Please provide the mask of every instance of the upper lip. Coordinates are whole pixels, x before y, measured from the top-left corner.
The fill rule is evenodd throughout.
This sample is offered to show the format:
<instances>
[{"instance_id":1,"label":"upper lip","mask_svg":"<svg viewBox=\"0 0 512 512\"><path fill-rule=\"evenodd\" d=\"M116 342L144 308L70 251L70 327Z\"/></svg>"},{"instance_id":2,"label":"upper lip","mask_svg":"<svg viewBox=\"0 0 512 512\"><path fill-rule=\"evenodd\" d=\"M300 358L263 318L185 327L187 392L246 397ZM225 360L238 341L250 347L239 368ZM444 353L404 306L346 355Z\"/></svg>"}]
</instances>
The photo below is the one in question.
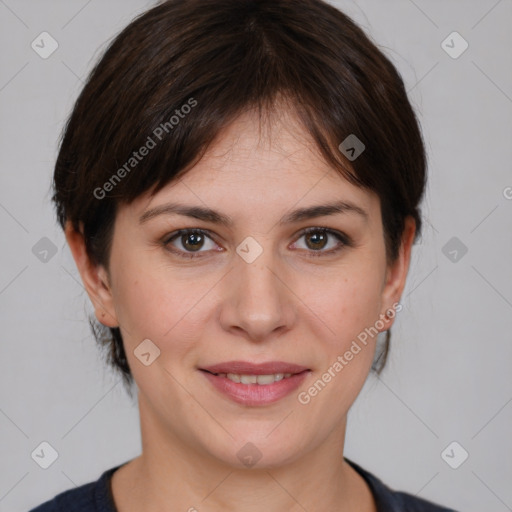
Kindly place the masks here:
<instances>
[{"instance_id":1,"label":"upper lip","mask_svg":"<svg viewBox=\"0 0 512 512\"><path fill-rule=\"evenodd\" d=\"M280 373L285 373L296 374L308 370L308 368L297 364L279 361L273 361L257 364L244 361L229 361L205 367L199 369L218 374L221 373L227 373L251 375L266 375Z\"/></svg>"}]
</instances>

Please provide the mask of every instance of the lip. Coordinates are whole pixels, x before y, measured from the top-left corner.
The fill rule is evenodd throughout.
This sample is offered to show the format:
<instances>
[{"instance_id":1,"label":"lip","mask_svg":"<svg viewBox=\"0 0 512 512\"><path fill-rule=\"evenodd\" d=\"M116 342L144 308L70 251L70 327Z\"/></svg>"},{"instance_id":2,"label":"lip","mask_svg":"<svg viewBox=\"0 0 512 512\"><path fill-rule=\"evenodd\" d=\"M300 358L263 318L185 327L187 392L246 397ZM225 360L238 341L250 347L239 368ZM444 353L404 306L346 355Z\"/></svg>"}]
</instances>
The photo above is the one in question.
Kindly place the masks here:
<instances>
[{"instance_id":1,"label":"lip","mask_svg":"<svg viewBox=\"0 0 512 512\"><path fill-rule=\"evenodd\" d=\"M233 401L248 406L262 406L276 402L294 392L304 381L311 371L307 369L299 373L296 373L272 384L263 385L255 384L245 384L233 382L225 376L214 375L205 370L200 371L214 387L218 391ZM284 373L274 371L270 372L266 369L264 371L270 373ZM257 375L261 375L266 373L260 371ZM291 369L290 364L286 368ZM256 370L262 370L261 366Z\"/></svg>"},{"instance_id":2,"label":"lip","mask_svg":"<svg viewBox=\"0 0 512 512\"><path fill-rule=\"evenodd\" d=\"M230 361L226 362L220 363L214 365L201 368L200 369L214 374L227 373L257 375L266 375L280 373L285 373L298 374L307 370L309 370L309 368L297 364L279 361L273 361L256 364L244 361Z\"/></svg>"}]
</instances>

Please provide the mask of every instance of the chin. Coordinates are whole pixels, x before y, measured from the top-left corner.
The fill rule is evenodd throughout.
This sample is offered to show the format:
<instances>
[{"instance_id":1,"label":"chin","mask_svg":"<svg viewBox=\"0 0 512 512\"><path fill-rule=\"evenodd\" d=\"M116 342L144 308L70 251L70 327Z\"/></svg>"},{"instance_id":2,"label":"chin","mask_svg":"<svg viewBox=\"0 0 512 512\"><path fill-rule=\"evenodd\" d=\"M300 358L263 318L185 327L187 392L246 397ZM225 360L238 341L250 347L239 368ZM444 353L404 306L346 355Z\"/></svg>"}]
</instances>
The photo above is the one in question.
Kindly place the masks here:
<instances>
[{"instance_id":1,"label":"chin","mask_svg":"<svg viewBox=\"0 0 512 512\"><path fill-rule=\"evenodd\" d=\"M261 436L255 435L253 437L247 429L238 439L233 431L228 429L237 440L229 439L227 446L218 453L214 450L209 451L212 456L220 460L227 465L239 469L253 470L260 469L269 469L283 466L292 462L300 457L299 451L304 447L300 440L291 439L288 433L275 434L261 433Z\"/></svg>"}]
</instances>

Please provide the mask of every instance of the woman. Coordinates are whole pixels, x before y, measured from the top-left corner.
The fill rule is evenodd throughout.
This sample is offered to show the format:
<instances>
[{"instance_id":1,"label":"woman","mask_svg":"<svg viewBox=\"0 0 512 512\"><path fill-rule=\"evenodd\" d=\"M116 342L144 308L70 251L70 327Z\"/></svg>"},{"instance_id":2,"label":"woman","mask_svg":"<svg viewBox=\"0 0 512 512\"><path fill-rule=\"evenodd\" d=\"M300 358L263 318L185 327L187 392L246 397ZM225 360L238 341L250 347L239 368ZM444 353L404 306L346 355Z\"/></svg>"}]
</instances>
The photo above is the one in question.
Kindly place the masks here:
<instances>
[{"instance_id":1,"label":"woman","mask_svg":"<svg viewBox=\"0 0 512 512\"><path fill-rule=\"evenodd\" d=\"M347 16L323 1L172 0L161 3L133 21L112 43L91 74L75 106L64 133L54 175L54 200L59 220L100 324L94 329L99 341L110 346L110 360L127 385L137 384L143 449L141 456L104 472L99 480L61 494L33 511L158 511L162 510L313 511L441 511L449 509L389 488L376 477L343 456L347 415L376 360L382 368L409 267L411 248L421 231L420 203L426 183L426 157L420 129L400 76L392 64ZM378 333L387 333L383 356L376 351Z\"/></svg>"}]
</instances>

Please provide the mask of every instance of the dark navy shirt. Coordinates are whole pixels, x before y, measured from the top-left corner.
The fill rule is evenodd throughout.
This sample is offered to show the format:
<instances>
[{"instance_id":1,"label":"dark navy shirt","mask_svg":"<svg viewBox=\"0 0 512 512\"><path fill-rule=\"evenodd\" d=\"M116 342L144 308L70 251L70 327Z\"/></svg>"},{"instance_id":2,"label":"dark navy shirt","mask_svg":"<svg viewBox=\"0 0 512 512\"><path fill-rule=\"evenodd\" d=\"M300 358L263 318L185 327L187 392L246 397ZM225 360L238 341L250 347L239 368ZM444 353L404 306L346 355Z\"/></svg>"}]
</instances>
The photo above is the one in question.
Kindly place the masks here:
<instances>
[{"instance_id":1,"label":"dark navy shirt","mask_svg":"<svg viewBox=\"0 0 512 512\"><path fill-rule=\"evenodd\" d=\"M97 481L88 483L73 489L62 492L50 500L29 511L30 512L118 512L115 506L110 485L111 475L124 464L122 464L105 471ZM376 477L345 457L345 460L363 477L368 484L376 502L378 512L456 512L452 509L445 508L431 502L409 494L392 490L384 484Z\"/></svg>"}]
</instances>

